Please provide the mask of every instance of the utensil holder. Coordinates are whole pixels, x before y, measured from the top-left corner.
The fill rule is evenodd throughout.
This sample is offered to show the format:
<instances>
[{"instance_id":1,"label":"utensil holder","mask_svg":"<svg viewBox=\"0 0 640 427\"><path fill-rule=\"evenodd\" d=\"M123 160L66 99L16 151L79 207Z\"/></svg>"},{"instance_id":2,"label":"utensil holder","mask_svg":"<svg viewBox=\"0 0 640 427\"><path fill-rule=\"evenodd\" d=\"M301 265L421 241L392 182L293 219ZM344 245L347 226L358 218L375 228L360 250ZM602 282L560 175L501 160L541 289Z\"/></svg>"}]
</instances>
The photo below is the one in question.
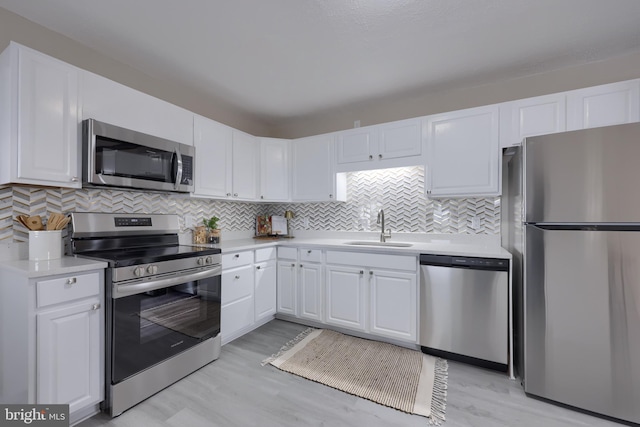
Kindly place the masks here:
<instances>
[{"instance_id":1,"label":"utensil holder","mask_svg":"<svg viewBox=\"0 0 640 427\"><path fill-rule=\"evenodd\" d=\"M62 230L51 230L47 231L29 231L29 260L39 261L44 260L59 259L62 255Z\"/></svg>"}]
</instances>

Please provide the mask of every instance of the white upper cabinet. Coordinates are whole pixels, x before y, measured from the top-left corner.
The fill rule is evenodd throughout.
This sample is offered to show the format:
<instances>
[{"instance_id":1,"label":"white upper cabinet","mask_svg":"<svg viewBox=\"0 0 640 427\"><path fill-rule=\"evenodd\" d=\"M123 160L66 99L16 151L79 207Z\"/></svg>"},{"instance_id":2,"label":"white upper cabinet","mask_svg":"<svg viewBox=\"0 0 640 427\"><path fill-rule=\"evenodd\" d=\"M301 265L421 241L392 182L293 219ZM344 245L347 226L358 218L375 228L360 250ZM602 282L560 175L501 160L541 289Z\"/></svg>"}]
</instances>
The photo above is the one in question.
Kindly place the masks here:
<instances>
[{"instance_id":1,"label":"white upper cabinet","mask_svg":"<svg viewBox=\"0 0 640 427\"><path fill-rule=\"evenodd\" d=\"M499 175L499 163L500 157L498 117L499 113L498 106L488 106L429 116L426 121L427 133L427 162L425 182L427 197L443 197L484 196L500 194Z\"/></svg>"},{"instance_id":2,"label":"white upper cabinet","mask_svg":"<svg viewBox=\"0 0 640 427\"><path fill-rule=\"evenodd\" d=\"M525 99L506 103L500 106L500 142L502 147L520 144L524 138L533 136L566 131L566 98L565 93L551 95Z\"/></svg>"},{"instance_id":3,"label":"white upper cabinet","mask_svg":"<svg viewBox=\"0 0 640 427\"><path fill-rule=\"evenodd\" d=\"M575 90L567 93L567 107L568 113L567 130L574 130L605 126L635 122L640 121L640 81L635 80Z\"/></svg>"},{"instance_id":4,"label":"white upper cabinet","mask_svg":"<svg viewBox=\"0 0 640 427\"><path fill-rule=\"evenodd\" d=\"M337 171L341 172L384 168L417 165L422 163L422 149L421 118L398 121L372 126L344 131L337 134Z\"/></svg>"},{"instance_id":5,"label":"white upper cabinet","mask_svg":"<svg viewBox=\"0 0 640 427\"><path fill-rule=\"evenodd\" d=\"M3 153L0 157L0 183L16 183L77 188L81 187L78 136L78 69L65 63L13 42L9 46L0 56L0 149Z\"/></svg>"},{"instance_id":6,"label":"white upper cabinet","mask_svg":"<svg viewBox=\"0 0 640 427\"><path fill-rule=\"evenodd\" d=\"M193 113L187 110L90 72L82 71L81 81L82 113L83 120L91 118L114 125L189 145L193 145Z\"/></svg>"},{"instance_id":7,"label":"white upper cabinet","mask_svg":"<svg viewBox=\"0 0 640 427\"><path fill-rule=\"evenodd\" d=\"M291 144L290 140L285 139L267 138L260 138L260 200L267 201L288 201L290 198L290 179L291 175L290 158Z\"/></svg>"},{"instance_id":8,"label":"white upper cabinet","mask_svg":"<svg viewBox=\"0 0 640 427\"><path fill-rule=\"evenodd\" d=\"M195 159L195 187L193 195L224 198L231 197L232 193L233 132L232 128L209 119L196 115L194 119L194 144L196 152Z\"/></svg>"},{"instance_id":9,"label":"white upper cabinet","mask_svg":"<svg viewBox=\"0 0 640 427\"><path fill-rule=\"evenodd\" d=\"M293 167L292 186L293 192L292 197L294 201L346 201L346 184L342 176L336 176L335 167L334 134L329 134L292 140L292 149Z\"/></svg>"},{"instance_id":10,"label":"white upper cabinet","mask_svg":"<svg viewBox=\"0 0 640 427\"><path fill-rule=\"evenodd\" d=\"M233 199L254 200L258 199L258 193L260 173L259 150L259 142L258 138L243 132L234 129L233 134Z\"/></svg>"}]
</instances>

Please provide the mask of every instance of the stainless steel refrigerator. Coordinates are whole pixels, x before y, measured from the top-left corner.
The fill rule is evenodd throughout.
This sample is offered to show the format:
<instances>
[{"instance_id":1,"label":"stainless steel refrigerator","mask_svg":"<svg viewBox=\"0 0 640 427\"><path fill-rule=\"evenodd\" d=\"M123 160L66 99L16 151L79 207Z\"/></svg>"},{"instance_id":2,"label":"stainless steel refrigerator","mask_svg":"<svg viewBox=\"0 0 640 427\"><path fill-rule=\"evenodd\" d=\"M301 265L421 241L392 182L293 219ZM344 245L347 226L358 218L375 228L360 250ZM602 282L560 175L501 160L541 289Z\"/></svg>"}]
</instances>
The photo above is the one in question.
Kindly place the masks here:
<instances>
[{"instance_id":1,"label":"stainless steel refrigerator","mask_svg":"<svg viewBox=\"0 0 640 427\"><path fill-rule=\"evenodd\" d=\"M520 337L520 368L526 393L618 419L640 423L640 124L626 124L527 138L523 144L521 156L512 162L523 170L506 172L513 188L506 195L504 212L508 212L513 222L506 237L520 253L523 280L520 295L514 290L514 297L525 307L516 322ZM518 225L519 212L523 221Z\"/></svg>"}]
</instances>

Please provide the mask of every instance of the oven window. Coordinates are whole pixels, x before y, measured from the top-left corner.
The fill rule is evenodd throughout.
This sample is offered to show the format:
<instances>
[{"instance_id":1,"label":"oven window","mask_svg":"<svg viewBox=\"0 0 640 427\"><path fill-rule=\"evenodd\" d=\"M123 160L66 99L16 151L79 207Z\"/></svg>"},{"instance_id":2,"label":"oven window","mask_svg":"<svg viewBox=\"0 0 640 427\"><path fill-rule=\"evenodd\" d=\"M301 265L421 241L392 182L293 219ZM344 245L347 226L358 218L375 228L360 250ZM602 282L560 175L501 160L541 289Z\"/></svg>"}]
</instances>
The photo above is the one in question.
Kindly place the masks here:
<instances>
[{"instance_id":1,"label":"oven window","mask_svg":"<svg viewBox=\"0 0 640 427\"><path fill-rule=\"evenodd\" d=\"M170 183L174 182L176 164L175 157L173 152L152 148L136 144L119 141L108 138L96 136L95 173L105 175Z\"/></svg>"},{"instance_id":2,"label":"oven window","mask_svg":"<svg viewBox=\"0 0 640 427\"><path fill-rule=\"evenodd\" d=\"M134 374L154 365L199 343L204 340L216 336L220 331L221 280L219 275L212 277L113 300L113 362L112 379L115 384Z\"/></svg>"}]
</instances>

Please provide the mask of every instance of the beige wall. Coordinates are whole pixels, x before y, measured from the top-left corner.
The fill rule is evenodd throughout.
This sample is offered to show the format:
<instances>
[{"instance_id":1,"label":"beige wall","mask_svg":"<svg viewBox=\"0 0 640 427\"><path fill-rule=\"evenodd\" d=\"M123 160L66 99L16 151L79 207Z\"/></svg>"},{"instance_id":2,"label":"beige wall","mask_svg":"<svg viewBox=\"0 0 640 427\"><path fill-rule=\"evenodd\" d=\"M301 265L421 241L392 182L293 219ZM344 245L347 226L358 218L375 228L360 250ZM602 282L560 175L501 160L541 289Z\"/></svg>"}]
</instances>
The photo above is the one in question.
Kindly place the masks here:
<instances>
[{"instance_id":1,"label":"beige wall","mask_svg":"<svg viewBox=\"0 0 640 427\"><path fill-rule=\"evenodd\" d=\"M510 80L505 80L490 84L436 92L418 92L393 100L369 101L365 103L343 108L306 118L293 118L271 129L273 133L283 138L294 138L353 128L354 120L361 120L361 127L374 124L497 103L620 81L640 78L640 51L630 55L616 57L606 60Z\"/></svg>"},{"instance_id":2,"label":"beige wall","mask_svg":"<svg viewBox=\"0 0 640 427\"><path fill-rule=\"evenodd\" d=\"M196 91L176 84L171 84L151 77L127 65L100 54L96 51L69 38L25 19L5 9L0 8L0 51L4 50L10 41L14 41L86 70L102 75L108 78L199 114L255 135L266 135L269 131L268 127L258 120L234 108L224 101L204 98Z\"/></svg>"},{"instance_id":3,"label":"beige wall","mask_svg":"<svg viewBox=\"0 0 640 427\"><path fill-rule=\"evenodd\" d=\"M202 115L255 135L288 138L295 138L351 128L355 120L360 120L362 126L501 102L630 79L640 78L640 52L606 60L510 80L505 80L479 86L461 87L455 90L435 91L416 91L389 99L375 100L340 108L306 117L295 117L275 124L262 122L221 100L211 100L188 88L155 79L129 66L114 60L60 34L56 33L0 7L0 51L13 40L79 67L99 74Z\"/></svg>"}]
</instances>

